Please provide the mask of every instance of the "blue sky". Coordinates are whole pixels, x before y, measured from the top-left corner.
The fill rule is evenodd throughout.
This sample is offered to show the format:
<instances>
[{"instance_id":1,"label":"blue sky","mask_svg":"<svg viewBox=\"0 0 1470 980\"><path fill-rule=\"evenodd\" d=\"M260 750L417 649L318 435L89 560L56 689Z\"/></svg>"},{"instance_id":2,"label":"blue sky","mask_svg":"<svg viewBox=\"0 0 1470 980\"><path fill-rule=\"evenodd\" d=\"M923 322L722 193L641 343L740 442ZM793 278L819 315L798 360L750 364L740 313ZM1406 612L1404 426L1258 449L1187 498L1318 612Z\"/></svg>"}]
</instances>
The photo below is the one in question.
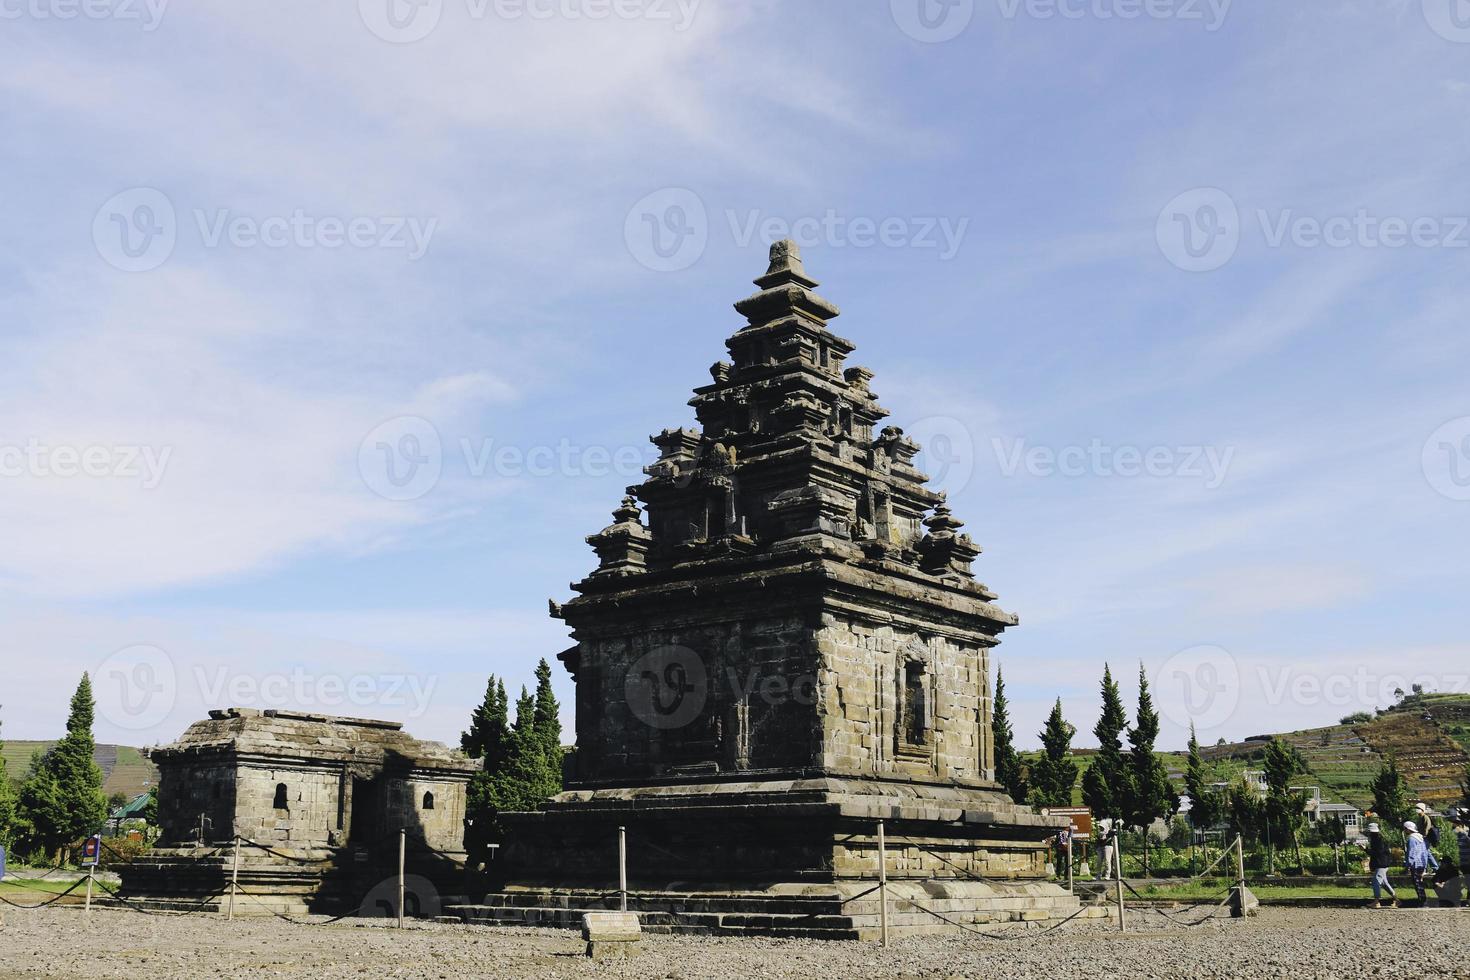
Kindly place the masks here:
<instances>
[{"instance_id":1,"label":"blue sky","mask_svg":"<svg viewBox=\"0 0 1470 980\"><path fill-rule=\"evenodd\" d=\"M603 526L659 429L693 421L685 402L740 321L729 304L750 292L770 235L794 232L895 423L931 445L923 459L984 551L975 570L1023 620L999 648L1021 743L1031 746L1054 696L1088 741L1104 659L1133 687L1140 662L1155 680L1168 746L1182 745L1189 703L1206 739L1329 722L1415 681L1448 690L1470 686L1466 554L1470 539L1470 335L1464 330L1470 214L1470 8L1456 0L1281 3L1109 0L802 2L371 0L329 3L0 2L0 150L7 220L0 234L0 493L4 736L53 737L80 671L97 676L102 740L167 742L207 708L229 703L400 718L417 734L454 741L491 671L519 684L569 642L545 606L593 566L583 536ZM400 487L383 466L430 460Z\"/></svg>"}]
</instances>

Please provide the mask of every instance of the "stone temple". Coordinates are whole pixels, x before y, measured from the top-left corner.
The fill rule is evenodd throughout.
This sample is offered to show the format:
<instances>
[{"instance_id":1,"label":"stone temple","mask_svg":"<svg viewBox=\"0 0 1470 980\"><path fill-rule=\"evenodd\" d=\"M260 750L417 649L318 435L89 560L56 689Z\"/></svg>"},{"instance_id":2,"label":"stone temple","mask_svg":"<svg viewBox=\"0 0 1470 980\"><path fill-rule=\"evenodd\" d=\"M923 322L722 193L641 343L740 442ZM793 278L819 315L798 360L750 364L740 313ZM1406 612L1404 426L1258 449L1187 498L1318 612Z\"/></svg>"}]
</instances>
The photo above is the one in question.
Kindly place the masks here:
<instances>
[{"instance_id":1,"label":"stone temple","mask_svg":"<svg viewBox=\"0 0 1470 980\"><path fill-rule=\"evenodd\" d=\"M577 908L606 907L616 882L618 828L626 828L631 909L668 928L870 937L877 931L878 821L886 825L893 930L900 934L953 929L908 900L962 923L1062 916L1078 908L1075 898L1045 879L1045 841L1068 823L1014 804L994 778L989 660L1002 632L1018 621L971 572L980 550L914 464L920 447L885 420L866 368L847 364L854 345L827 328L839 309L817 293L793 242L775 244L757 292L734 305L748 322L725 342L730 360L715 363L691 401L700 427L668 429L652 438L661 455L613 513L614 523L588 538L600 563L553 612L568 625L577 645L559 655L575 680L576 743L565 791L539 812L504 815L508 833L496 864L502 881L482 905L458 910L466 919L565 923Z\"/></svg>"},{"instance_id":2,"label":"stone temple","mask_svg":"<svg viewBox=\"0 0 1470 980\"><path fill-rule=\"evenodd\" d=\"M162 835L154 848L123 869L122 896L159 908L187 909L215 895L204 907L221 908L234 871L235 835L260 846L240 846L238 881L236 915L342 913L363 906L363 915L396 913L399 830L406 831L406 908L417 914L436 914L442 896L463 892L465 795L475 764L438 743L420 741L403 732L399 723L285 711L232 708L212 711L208 720L193 723L175 743L149 752L159 771L159 819Z\"/></svg>"}]
</instances>

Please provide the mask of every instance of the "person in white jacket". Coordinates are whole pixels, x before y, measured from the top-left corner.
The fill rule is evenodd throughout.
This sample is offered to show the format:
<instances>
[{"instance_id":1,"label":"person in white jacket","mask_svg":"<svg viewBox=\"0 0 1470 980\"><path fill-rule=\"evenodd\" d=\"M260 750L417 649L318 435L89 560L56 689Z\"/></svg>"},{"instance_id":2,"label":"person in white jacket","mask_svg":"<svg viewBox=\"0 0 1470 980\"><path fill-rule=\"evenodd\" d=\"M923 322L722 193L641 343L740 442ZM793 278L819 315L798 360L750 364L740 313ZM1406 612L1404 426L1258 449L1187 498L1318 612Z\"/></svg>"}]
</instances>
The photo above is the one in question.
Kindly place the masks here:
<instances>
[{"instance_id":1,"label":"person in white jacket","mask_svg":"<svg viewBox=\"0 0 1470 980\"><path fill-rule=\"evenodd\" d=\"M1428 871L1438 868L1439 864L1414 821L1405 821L1406 840L1405 857L1406 868L1413 880L1417 896L1421 904L1426 902L1425 878Z\"/></svg>"}]
</instances>

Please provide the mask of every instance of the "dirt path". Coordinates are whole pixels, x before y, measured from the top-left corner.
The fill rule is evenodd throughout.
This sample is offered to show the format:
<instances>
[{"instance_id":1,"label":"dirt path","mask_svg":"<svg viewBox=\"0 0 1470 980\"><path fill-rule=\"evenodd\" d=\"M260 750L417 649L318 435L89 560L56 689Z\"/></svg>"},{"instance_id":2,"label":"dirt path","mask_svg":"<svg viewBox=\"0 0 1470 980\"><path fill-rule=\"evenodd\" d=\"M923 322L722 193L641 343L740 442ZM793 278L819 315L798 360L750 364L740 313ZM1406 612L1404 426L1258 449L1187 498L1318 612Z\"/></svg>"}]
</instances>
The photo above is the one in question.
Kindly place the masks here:
<instances>
[{"instance_id":1,"label":"dirt path","mask_svg":"<svg viewBox=\"0 0 1470 980\"><path fill-rule=\"evenodd\" d=\"M309 927L266 918L226 921L217 917L156 917L118 910L96 910L89 919L79 908L56 908L34 911L7 909L0 933L0 980L22 977L108 978L147 976L162 978L420 978L432 980L646 977L658 980L735 980L788 977L815 980L981 977L1034 978L1233 978L1299 976L1470 977L1470 911L1268 910L1247 924L1221 920L1186 930L1156 916L1126 937L1098 925L1074 927L1044 937L1005 942L973 936L901 940L886 950L872 944L762 939L652 936L643 941L638 955L625 961L588 962L581 955L581 942L573 932L416 924L401 932L372 919Z\"/></svg>"}]
</instances>

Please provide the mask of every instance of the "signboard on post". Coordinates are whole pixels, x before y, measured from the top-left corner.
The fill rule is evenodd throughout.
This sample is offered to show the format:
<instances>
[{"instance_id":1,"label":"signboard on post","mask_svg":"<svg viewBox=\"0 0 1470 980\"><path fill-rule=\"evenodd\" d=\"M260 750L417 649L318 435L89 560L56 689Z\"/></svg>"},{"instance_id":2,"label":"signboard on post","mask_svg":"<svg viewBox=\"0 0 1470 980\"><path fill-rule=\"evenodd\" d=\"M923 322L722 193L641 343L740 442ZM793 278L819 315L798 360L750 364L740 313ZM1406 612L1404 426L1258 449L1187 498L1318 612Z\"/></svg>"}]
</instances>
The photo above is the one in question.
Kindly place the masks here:
<instances>
[{"instance_id":1,"label":"signboard on post","mask_svg":"<svg viewBox=\"0 0 1470 980\"><path fill-rule=\"evenodd\" d=\"M86 839L83 848L83 858L82 863L95 866L99 863L101 850L101 835L95 835Z\"/></svg>"},{"instance_id":2,"label":"signboard on post","mask_svg":"<svg viewBox=\"0 0 1470 980\"><path fill-rule=\"evenodd\" d=\"M1071 822L1070 830L1072 837L1091 838L1093 827L1092 811L1087 807L1057 807L1048 809L1046 813L1052 816L1064 816L1070 818Z\"/></svg>"}]
</instances>

